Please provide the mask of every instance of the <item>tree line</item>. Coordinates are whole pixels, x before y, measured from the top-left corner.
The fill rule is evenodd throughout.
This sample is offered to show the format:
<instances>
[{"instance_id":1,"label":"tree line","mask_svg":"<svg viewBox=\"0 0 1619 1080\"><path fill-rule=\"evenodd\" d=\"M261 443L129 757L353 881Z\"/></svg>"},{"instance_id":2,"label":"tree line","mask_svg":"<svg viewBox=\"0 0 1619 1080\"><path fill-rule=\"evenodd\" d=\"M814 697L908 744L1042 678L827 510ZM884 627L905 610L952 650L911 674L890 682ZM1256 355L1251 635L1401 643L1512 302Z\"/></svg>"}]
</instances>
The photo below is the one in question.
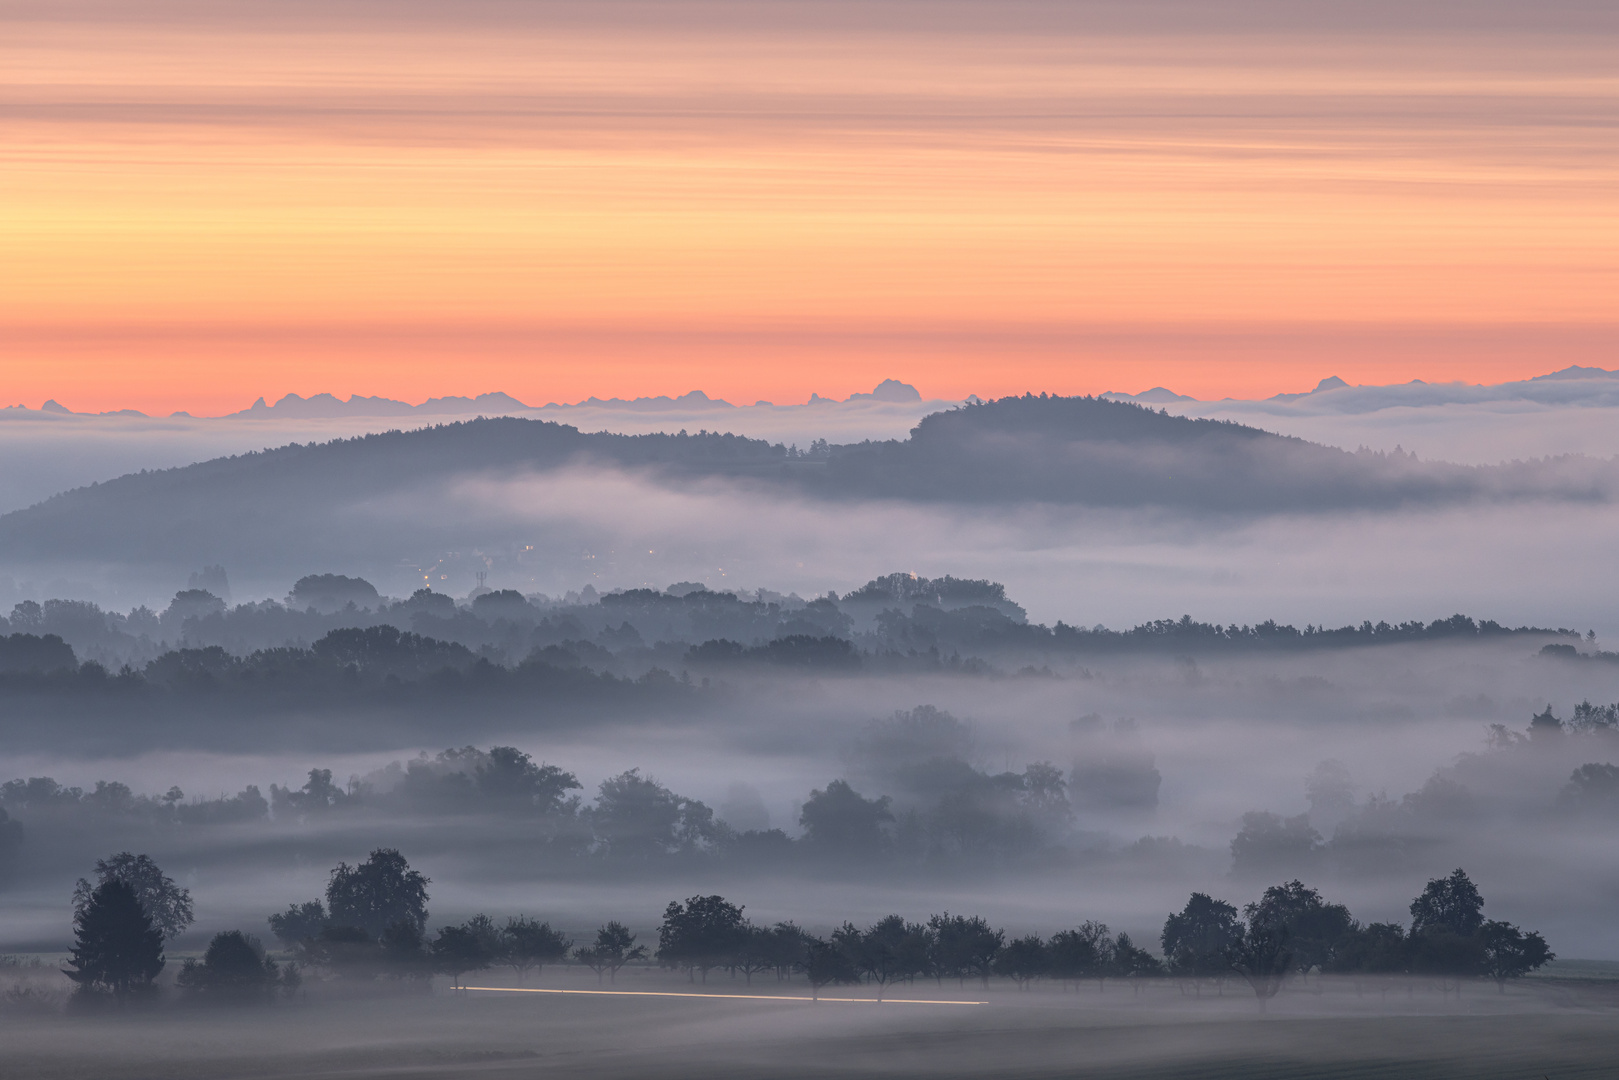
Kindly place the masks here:
<instances>
[{"instance_id":1,"label":"tree line","mask_svg":"<svg viewBox=\"0 0 1619 1080\"><path fill-rule=\"evenodd\" d=\"M696 582L556 598L506 589L484 592L462 601L424 587L402 601L386 599L363 578L326 574L302 577L286 598L231 605L205 588L182 589L161 613L140 606L124 615L81 600L20 601L0 623L0 675L55 674L58 687L84 661L108 671L191 692L200 673L224 681L270 670L286 677L289 665L317 685L325 663L417 682L446 669L463 673L480 660L507 669L537 663L637 675L654 667L698 673L744 663L810 666L828 671L893 668L1018 655L1028 658L1136 651L1214 652L1309 649L1525 635L1573 639L1550 647L1556 655L1575 655L1580 635L1573 630L1507 626L1458 614L1430 621L1299 627L1270 620L1249 626L1163 618L1122 630L1069 624L1032 624L1000 584L991 581L888 574L840 597L834 592L810 600L763 590L752 593L716 592Z\"/></svg>"},{"instance_id":2,"label":"tree line","mask_svg":"<svg viewBox=\"0 0 1619 1080\"><path fill-rule=\"evenodd\" d=\"M1263 1008L1289 978L1330 975L1371 977L1386 991L1393 976L1434 977L1448 993L1469 979L1492 978L1501 988L1555 958L1540 934L1483 917L1484 899L1463 870L1430 881L1410 905L1411 924L1363 923L1297 880L1271 887L1242 909L1199 892L1163 922L1160 957L1095 920L1055 934L1011 936L981 917L941 912L916 922L894 913L863 927L847 921L821 937L789 921L756 925L739 905L719 895L700 895L666 905L653 948L619 921L607 921L587 942L576 942L548 923L519 914L500 923L484 913L429 934L429 881L395 849L376 849L361 863L334 867L323 897L292 905L267 919L269 929L293 958L284 965L268 957L260 941L239 929L215 934L201 959L186 959L175 983L190 998L225 1001L266 1001L301 990L308 972L352 985L386 980L424 990L435 973L463 988L469 975L498 965L510 968L518 985L550 964L578 963L609 982L629 963L654 963L705 984L716 970L751 983L756 976L804 980L816 996L829 985L865 985L878 999L917 980L977 982L986 988L998 976L1025 988L1039 979L1069 985L1120 980L1139 989L1150 980L1171 981L1199 995L1206 984L1245 983ZM78 984L81 999L123 1002L150 995L165 964L164 949L194 918L190 896L148 858L125 852L97 863L97 883L82 879L75 892L74 945L66 974Z\"/></svg>"}]
</instances>

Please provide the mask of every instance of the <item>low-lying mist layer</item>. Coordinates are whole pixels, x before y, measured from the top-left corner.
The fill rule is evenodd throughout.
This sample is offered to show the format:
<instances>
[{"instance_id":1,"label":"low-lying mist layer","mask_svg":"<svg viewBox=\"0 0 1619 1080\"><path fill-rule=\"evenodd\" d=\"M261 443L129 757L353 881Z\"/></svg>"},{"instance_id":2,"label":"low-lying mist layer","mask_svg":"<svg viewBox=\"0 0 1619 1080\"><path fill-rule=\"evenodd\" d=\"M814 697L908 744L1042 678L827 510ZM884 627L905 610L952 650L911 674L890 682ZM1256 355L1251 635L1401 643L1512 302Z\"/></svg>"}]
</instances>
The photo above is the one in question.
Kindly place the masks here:
<instances>
[{"instance_id":1,"label":"low-lying mist layer","mask_svg":"<svg viewBox=\"0 0 1619 1080\"><path fill-rule=\"evenodd\" d=\"M1260 531L1308 537L1310 571L1327 574L1349 535L1365 548L1364 530L1425 533L1458 529L1442 515L1462 515L1473 548L1493 557L1519 541L1517 522L1525 512L1605 519L1615 482L1609 462L1573 457L1487 467L1427 464L1399 454L1350 453L1227 423L1185 419L1105 400L1030 397L929 415L905 441L797 447L720 434L587 434L548 422L503 418L220 459L183 469L133 475L68 493L0 519L0 566L16 580L79 580L86 599L130 594L130 578L147 583L223 562L256 591L275 577L314 566L361 571L393 589L444 574L468 590L474 568L528 591L557 591L587 577L613 587L685 575L704 580L722 573L798 588L848 587L853 564L972 560L1001 572L1015 555L1037 551L1049 570L1119 562L1144 574L1208 580Z\"/></svg>"},{"instance_id":2,"label":"low-lying mist layer","mask_svg":"<svg viewBox=\"0 0 1619 1080\"><path fill-rule=\"evenodd\" d=\"M446 914L537 906L572 927L603 911L628 920L664 891L726 891L768 918L863 919L959 896L1012 930L1061 924L1074 909L1138 935L1145 915L1191 889L1215 893L1298 875L1341 896L1364 918L1386 922L1419 881L1465 864L1511 919L1540 927L1563 955L1606 955L1618 947L1599 912L1612 882L1606 851L1615 803L1614 709L1619 673L1611 655L1572 631L1510 629L1466 618L1324 629L1166 621L1118 631L1032 624L1004 588L990 582L888 575L842 597L715 593L695 585L558 599L489 590L464 603L427 591L396 603L355 577L307 576L283 603L228 606L201 586L230 587L214 567L162 612L111 616L83 605L18 605L0 649L9 781L0 790L11 901L5 935L20 943L57 940L63 896L88 863L116 848L147 852L178 868L221 920L246 914L269 893L317 891L323 868L383 845L404 850L439 882ZM78 633L73 646L42 631Z\"/></svg>"}]
</instances>

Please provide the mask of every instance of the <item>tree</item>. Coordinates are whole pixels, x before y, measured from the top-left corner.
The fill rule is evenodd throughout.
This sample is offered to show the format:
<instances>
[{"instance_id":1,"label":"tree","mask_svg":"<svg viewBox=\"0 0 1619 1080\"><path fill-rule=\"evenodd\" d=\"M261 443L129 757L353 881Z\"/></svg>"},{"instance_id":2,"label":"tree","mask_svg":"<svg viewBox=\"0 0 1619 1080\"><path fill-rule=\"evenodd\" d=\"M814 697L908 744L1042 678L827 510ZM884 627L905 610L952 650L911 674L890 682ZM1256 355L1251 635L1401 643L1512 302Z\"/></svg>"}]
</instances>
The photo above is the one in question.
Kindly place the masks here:
<instances>
[{"instance_id":1,"label":"tree","mask_svg":"<svg viewBox=\"0 0 1619 1080\"><path fill-rule=\"evenodd\" d=\"M331 923L359 927L376 940L388 926L402 920L412 922L420 932L426 926L429 879L412 869L397 849L378 849L373 851L367 861L356 866L341 863L333 870L326 892Z\"/></svg>"},{"instance_id":2,"label":"tree","mask_svg":"<svg viewBox=\"0 0 1619 1080\"><path fill-rule=\"evenodd\" d=\"M1200 994L1201 980L1208 978L1221 979L1230 971L1229 953L1243 934L1235 906L1200 893L1192 893L1182 912L1167 917L1160 939L1169 973L1178 979L1190 978Z\"/></svg>"},{"instance_id":3,"label":"tree","mask_svg":"<svg viewBox=\"0 0 1619 1080\"><path fill-rule=\"evenodd\" d=\"M392 979L425 980L431 975L434 959L426 943L422 929L411 918L397 920L385 928L379 941L374 944L381 963L381 971ZM487 942L487 936L474 929L475 935L482 944Z\"/></svg>"},{"instance_id":4,"label":"tree","mask_svg":"<svg viewBox=\"0 0 1619 1080\"><path fill-rule=\"evenodd\" d=\"M1074 818L1073 808L1067 796L1067 786L1062 770L1047 761L1028 764L1022 777L1022 808L1040 835L1048 839L1056 837L1070 826Z\"/></svg>"},{"instance_id":5,"label":"tree","mask_svg":"<svg viewBox=\"0 0 1619 1080\"><path fill-rule=\"evenodd\" d=\"M1353 920L1346 906L1326 903L1318 891L1295 880L1267 888L1259 901L1246 906L1244 912L1249 922L1284 927L1294 963L1300 974L1307 974L1313 967L1325 972L1332 966L1338 949L1343 945L1353 925Z\"/></svg>"},{"instance_id":6,"label":"tree","mask_svg":"<svg viewBox=\"0 0 1619 1080\"><path fill-rule=\"evenodd\" d=\"M1135 946L1128 934L1121 932L1112 945L1112 973L1119 977L1135 980L1160 976L1163 972L1163 966L1158 959L1145 949ZM1139 992L1139 982L1136 987Z\"/></svg>"},{"instance_id":7,"label":"tree","mask_svg":"<svg viewBox=\"0 0 1619 1080\"><path fill-rule=\"evenodd\" d=\"M1458 867L1449 877L1431 879L1418 897L1412 901L1409 909L1413 919L1411 933L1413 937L1444 931L1463 937L1472 937L1484 923L1482 912L1484 902L1478 890L1464 871Z\"/></svg>"},{"instance_id":8,"label":"tree","mask_svg":"<svg viewBox=\"0 0 1619 1080\"><path fill-rule=\"evenodd\" d=\"M1004 931L992 929L982 917L953 916L947 912L931 917L927 925L931 935L933 950L932 967L937 978L956 977L961 981L970 976L982 979L986 987L993 968L994 961L1004 941Z\"/></svg>"},{"instance_id":9,"label":"tree","mask_svg":"<svg viewBox=\"0 0 1619 1080\"><path fill-rule=\"evenodd\" d=\"M367 980L375 978L384 963L382 946L361 927L329 923L321 928L316 937L304 941L299 947L302 958L308 963L325 968L346 980Z\"/></svg>"},{"instance_id":10,"label":"tree","mask_svg":"<svg viewBox=\"0 0 1619 1080\"><path fill-rule=\"evenodd\" d=\"M1308 813L1286 818L1271 812L1252 812L1243 814L1241 830L1231 843L1234 874L1245 878L1294 871L1311 863L1322 844L1322 836L1311 827Z\"/></svg>"},{"instance_id":11,"label":"tree","mask_svg":"<svg viewBox=\"0 0 1619 1080\"><path fill-rule=\"evenodd\" d=\"M1550 703L1543 712L1532 716L1528 729L1528 733L1532 741L1537 741L1554 739L1564 733L1564 727L1562 721L1554 715Z\"/></svg>"},{"instance_id":12,"label":"tree","mask_svg":"<svg viewBox=\"0 0 1619 1080\"><path fill-rule=\"evenodd\" d=\"M772 929L744 923L730 961L733 968L743 974L747 985L751 986L751 978L753 974L769 971L778 966L776 937Z\"/></svg>"},{"instance_id":13,"label":"tree","mask_svg":"<svg viewBox=\"0 0 1619 1080\"><path fill-rule=\"evenodd\" d=\"M819 990L829 985L847 985L859 982L859 974L853 961L839 945L811 938L807 945L803 968L812 991L812 999L818 999Z\"/></svg>"},{"instance_id":14,"label":"tree","mask_svg":"<svg viewBox=\"0 0 1619 1080\"><path fill-rule=\"evenodd\" d=\"M888 844L884 826L895 821L889 809L891 798L865 799L844 780L831 781L824 790L812 790L800 813L799 823L805 830L804 841L815 849L848 856L867 856L879 853Z\"/></svg>"},{"instance_id":15,"label":"tree","mask_svg":"<svg viewBox=\"0 0 1619 1080\"><path fill-rule=\"evenodd\" d=\"M600 783L595 806L584 813L603 851L611 856L646 858L695 849L713 840L715 833L712 810L703 803L677 795L651 777L641 778L638 769L632 769Z\"/></svg>"},{"instance_id":16,"label":"tree","mask_svg":"<svg viewBox=\"0 0 1619 1080\"><path fill-rule=\"evenodd\" d=\"M1013 940L1007 943L996 958L994 967L995 973L1015 979L1020 989L1026 989L1029 983L1047 972L1049 968L1049 958L1045 944L1038 935L1030 934Z\"/></svg>"},{"instance_id":17,"label":"tree","mask_svg":"<svg viewBox=\"0 0 1619 1080\"><path fill-rule=\"evenodd\" d=\"M83 911L97 887L115 879L129 886L166 941L172 941L194 921L192 901L188 890L177 886L147 854L135 855L125 851L95 863L96 885L82 878L76 883L73 898L75 913Z\"/></svg>"},{"instance_id":18,"label":"tree","mask_svg":"<svg viewBox=\"0 0 1619 1080\"><path fill-rule=\"evenodd\" d=\"M298 904L291 904L286 912L270 915L267 921L275 937L286 947L292 948L317 938L328 923L325 909L321 901L316 900Z\"/></svg>"},{"instance_id":19,"label":"tree","mask_svg":"<svg viewBox=\"0 0 1619 1080\"><path fill-rule=\"evenodd\" d=\"M122 1003L133 995L147 991L164 966L163 934L142 904L134 887L115 877L94 888L74 917L75 943L70 955L71 969L63 972L86 992L109 992Z\"/></svg>"},{"instance_id":20,"label":"tree","mask_svg":"<svg viewBox=\"0 0 1619 1080\"><path fill-rule=\"evenodd\" d=\"M1506 982L1523 976L1556 958L1538 932L1525 933L1512 924L1498 921L1486 921L1481 927L1478 935L1483 948L1484 960L1484 973L1495 980L1503 994Z\"/></svg>"},{"instance_id":21,"label":"tree","mask_svg":"<svg viewBox=\"0 0 1619 1080\"><path fill-rule=\"evenodd\" d=\"M896 914L885 917L863 931L848 923L833 933L832 940L852 962L855 968L877 987L879 1002L889 984L920 974L928 965L931 940L927 927L905 922L902 916Z\"/></svg>"},{"instance_id":22,"label":"tree","mask_svg":"<svg viewBox=\"0 0 1619 1080\"><path fill-rule=\"evenodd\" d=\"M663 966L687 971L695 982L695 973L701 971L704 983L708 972L712 967L724 966L740 944L744 929L743 908L730 903L719 895L690 897L684 904L672 901L665 910L656 957Z\"/></svg>"},{"instance_id":23,"label":"tree","mask_svg":"<svg viewBox=\"0 0 1619 1080\"><path fill-rule=\"evenodd\" d=\"M441 927L431 946L431 953L436 969L450 975L453 989L463 987L463 977L466 972L486 969L493 960L486 937L478 927L468 924Z\"/></svg>"},{"instance_id":24,"label":"tree","mask_svg":"<svg viewBox=\"0 0 1619 1080\"><path fill-rule=\"evenodd\" d=\"M1109 928L1100 922L1087 921L1078 928L1060 931L1052 936L1047 946L1050 976L1065 982L1093 978L1098 981L1099 991L1104 987L1106 978L1113 973L1113 943L1109 937Z\"/></svg>"},{"instance_id":25,"label":"tree","mask_svg":"<svg viewBox=\"0 0 1619 1080\"><path fill-rule=\"evenodd\" d=\"M645 947L635 945L635 936L622 923L611 921L599 929L595 940L592 945L575 949L574 954L576 959L597 973L599 982L604 973L612 980L616 980L616 972L631 961L644 959L648 953Z\"/></svg>"},{"instance_id":26,"label":"tree","mask_svg":"<svg viewBox=\"0 0 1619 1080\"><path fill-rule=\"evenodd\" d=\"M177 977L177 984L192 995L224 1002L246 1003L268 1001L283 981L279 965L266 957L258 940L237 930L217 933L209 944L202 961L187 959Z\"/></svg>"},{"instance_id":27,"label":"tree","mask_svg":"<svg viewBox=\"0 0 1619 1080\"><path fill-rule=\"evenodd\" d=\"M568 792L581 786L574 774L548 764L535 765L529 755L511 747L496 746L489 750L485 761L475 767L474 774L479 792L489 801L515 808L532 810L544 815L571 813L577 808L578 797L568 797Z\"/></svg>"},{"instance_id":28,"label":"tree","mask_svg":"<svg viewBox=\"0 0 1619 1080\"><path fill-rule=\"evenodd\" d=\"M548 922L537 922L526 916L510 917L501 930L498 957L501 962L513 968L518 986L522 985L529 970L542 971L544 963L559 962L566 957L573 943L560 932L552 929Z\"/></svg>"},{"instance_id":29,"label":"tree","mask_svg":"<svg viewBox=\"0 0 1619 1080\"><path fill-rule=\"evenodd\" d=\"M1392 976L1408 972L1411 959L1409 943L1402 925L1391 923L1375 923L1363 926L1353 922L1335 953L1333 960L1328 970L1339 974ZM1385 979L1381 988L1385 993L1391 982ZM1357 978L1357 992L1360 984Z\"/></svg>"},{"instance_id":30,"label":"tree","mask_svg":"<svg viewBox=\"0 0 1619 1080\"><path fill-rule=\"evenodd\" d=\"M1246 927L1239 927L1239 936L1229 945L1227 957L1230 967L1248 982L1258 1001L1260 1010L1265 1011L1268 1001L1278 993L1294 963L1290 928L1285 919L1268 917L1261 914L1251 917Z\"/></svg>"},{"instance_id":31,"label":"tree","mask_svg":"<svg viewBox=\"0 0 1619 1080\"><path fill-rule=\"evenodd\" d=\"M768 931L770 956L779 980L798 970L802 970L807 959L809 946L816 940L792 922L779 922Z\"/></svg>"}]
</instances>

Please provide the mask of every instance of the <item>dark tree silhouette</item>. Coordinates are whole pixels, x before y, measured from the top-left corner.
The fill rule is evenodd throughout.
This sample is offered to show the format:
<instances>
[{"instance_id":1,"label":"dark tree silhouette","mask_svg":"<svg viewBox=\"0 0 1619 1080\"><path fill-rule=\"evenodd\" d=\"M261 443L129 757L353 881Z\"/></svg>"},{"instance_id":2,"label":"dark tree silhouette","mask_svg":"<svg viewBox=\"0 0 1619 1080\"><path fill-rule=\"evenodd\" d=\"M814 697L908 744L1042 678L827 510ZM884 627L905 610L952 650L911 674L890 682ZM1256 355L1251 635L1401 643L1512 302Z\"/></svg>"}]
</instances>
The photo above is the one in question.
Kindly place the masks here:
<instances>
[{"instance_id":1,"label":"dark tree silhouette","mask_svg":"<svg viewBox=\"0 0 1619 1080\"><path fill-rule=\"evenodd\" d=\"M467 972L486 969L494 959L485 936L478 927L464 924L459 926L442 926L431 946L431 953L435 968L451 977L452 988L459 989L464 985L463 977Z\"/></svg>"},{"instance_id":2,"label":"dark tree silhouette","mask_svg":"<svg viewBox=\"0 0 1619 1080\"><path fill-rule=\"evenodd\" d=\"M628 963L646 958L647 952L645 947L634 944L636 936L618 921L611 921L598 930L596 937L592 944L574 949L574 956L578 961L597 973L599 982L604 974L612 981L616 981L616 972Z\"/></svg>"},{"instance_id":3,"label":"dark tree silhouette","mask_svg":"<svg viewBox=\"0 0 1619 1080\"><path fill-rule=\"evenodd\" d=\"M745 922L739 934L736 946L730 958L730 966L743 974L747 985L751 986L751 979L754 974L760 974L778 967L778 945L775 931L771 928L755 926Z\"/></svg>"},{"instance_id":4,"label":"dark tree silhouette","mask_svg":"<svg viewBox=\"0 0 1619 1080\"><path fill-rule=\"evenodd\" d=\"M1330 968L1331 972L1355 975L1381 976L1378 987L1384 994L1393 984L1389 977L1407 973L1411 963L1410 944L1402 925L1391 923L1375 923L1364 926L1353 922L1336 951ZM1361 984L1357 977L1357 992Z\"/></svg>"},{"instance_id":5,"label":"dark tree silhouette","mask_svg":"<svg viewBox=\"0 0 1619 1080\"><path fill-rule=\"evenodd\" d=\"M829 985L849 985L859 982L859 973L854 963L844 949L835 944L811 938L807 945L803 968L812 991L812 998L817 999L821 989Z\"/></svg>"},{"instance_id":6,"label":"dark tree silhouette","mask_svg":"<svg viewBox=\"0 0 1619 1080\"><path fill-rule=\"evenodd\" d=\"M695 972L701 971L704 983L709 969L726 965L741 943L745 925L741 908L718 895L690 897L684 904L672 901L665 909L656 957L663 966L687 971L695 982Z\"/></svg>"},{"instance_id":7,"label":"dark tree silhouette","mask_svg":"<svg viewBox=\"0 0 1619 1080\"><path fill-rule=\"evenodd\" d=\"M125 851L95 863L96 884L81 878L76 884L73 896L75 912L82 911L97 887L113 880L121 881L130 886L141 905L165 939L171 942L194 921L193 906L189 891L176 885L147 854L135 855Z\"/></svg>"},{"instance_id":8,"label":"dark tree silhouette","mask_svg":"<svg viewBox=\"0 0 1619 1080\"><path fill-rule=\"evenodd\" d=\"M547 815L574 812L578 799L570 799L568 792L581 786L574 774L548 764L535 765L529 755L511 747L494 746L488 751L487 760L476 767L474 773L479 792L488 801L507 808L532 810Z\"/></svg>"},{"instance_id":9,"label":"dark tree silhouette","mask_svg":"<svg viewBox=\"0 0 1619 1080\"><path fill-rule=\"evenodd\" d=\"M1029 983L1048 972L1050 968L1050 958L1045 944L1038 935L1030 934L1008 942L997 957L994 966L995 973L1014 979L1021 989L1026 989Z\"/></svg>"},{"instance_id":10,"label":"dark tree silhouette","mask_svg":"<svg viewBox=\"0 0 1619 1080\"><path fill-rule=\"evenodd\" d=\"M382 949L378 941L360 927L334 924L326 924L315 937L300 944L300 954L307 963L326 969L342 979L361 981L375 978L384 964ZM421 938L417 934L418 949Z\"/></svg>"},{"instance_id":11,"label":"dark tree silhouette","mask_svg":"<svg viewBox=\"0 0 1619 1080\"><path fill-rule=\"evenodd\" d=\"M695 848L715 838L712 810L703 803L677 795L651 777L641 777L637 768L601 782L595 805L584 813L604 853L617 857L647 858Z\"/></svg>"},{"instance_id":12,"label":"dark tree silhouette","mask_svg":"<svg viewBox=\"0 0 1619 1080\"><path fill-rule=\"evenodd\" d=\"M277 964L266 957L258 940L237 930L218 933L211 941L202 960L186 959L177 977L178 985L193 995L223 1002L247 1003L268 1001L282 982L282 974Z\"/></svg>"},{"instance_id":13,"label":"dark tree silhouette","mask_svg":"<svg viewBox=\"0 0 1619 1080\"><path fill-rule=\"evenodd\" d=\"M844 780L833 780L824 790L812 790L801 811L799 823L805 830L804 841L814 848L846 855L870 855L880 852L888 841L883 827L895 820L889 809L890 797L866 800Z\"/></svg>"},{"instance_id":14,"label":"dark tree silhouette","mask_svg":"<svg viewBox=\"0 0 1619 1080\"><path fill-rule=\"evenodd\" d=\"M1484 922L1482 911L1484 902L1478 890L1464 871L1459 868L1448 877L1429 880L1422 894L1411 902L1409 910L1413 918L1411 933L1415 936L1444 931L1463 937L1469 937L1476 933Z\"/></svg>"},{"instance_id":15,"label":"dark tree silhouette","mask_svg":"<svg viewBox=\"0 0 1619 1080\"><path fill-rule=\"evenodd\" d=\"M1486 921L1478 932L1484 955L1483 972L1495 980L1503 993L1507 981L1521 977L1556 958L1538 932L1525 933L1512 924L1498 921Z\"/></svg>"},{"instance_id":16,"label":"dark tree silhouette","mask_svg":"<svg viewBox=\"0 0 1619 1080\"><path fill-rule=\"evenodd\" d=\"M1294 963L1290 931L1287 923L1280 919L1269 921L1264 917L1251 918L1248 926L1239 928L1239 935L1229 947L1228 960L1230 967L1246 981L1254 992L1261 1011L1265 1011L1268 1001L1279 992Z\"/></svg>"},{"instance_id":17,"label":"dark tree silhouette","mask_svg":"<svg viewBox=\"0 0 1619 1080\"><path fill-rule=\"evenodd\" d=\"M1160 940L1170 975L1178 979L1191 979L1199 993L1203 979L1221 979L1230 971L1229 952L1243 934L1235 906L1199 893L1193 893L1181 913L1170 915L1165 923Z\"/></svg>"},{"instance_id":18,"label":"dark tree silhouette","mask_svg":"<svg viewBox=\"0 0 1619 1080\"><path fill-rule=\"evenodd\" d=\"M514 970L517 983L520 987L529 971L542 972L544 964L562 961L574 944L560 932L552 929L548 922L538 922L526 916L518 916L509 919L500 932L498 960Z\"/></svg>"},{"instance_id":19,"label":"dark tree silhouette","mask_svg":"<svg viewBox=\"0 0 1619 1080\"><path fill-rule=\"evenodd\" d=\"M1112 945L1112 971L1116 976L1131 979L1138 993L1141 979L1160 976L1164 970L1161 962L1145 949L1135 946L1127 933L1121 932Z\"/></svg>"},{"instance_id":20,"label":"dark tree silhouette","mask_svg":"<svg viewBox=\"0 0 1619 1080\"><path fill-rule=\"evenodd\" d=\"M427 889L430 879L411 869L403 856L396 849L378 849L373 851L367 861L356 866L340 863L333 871L326 892L330 921L335 924L359 927L376 940L388 926L400 921L412 922L420 932L427 922Z\"/></svg>"},{"instance_id":21,"label":"dark tree silhouette","mask_svg":"<svg viewBox=\"0 0 1619 1080\"><path fill-rule=\"evenodd\" d=\"M1307 974L1313 967L1325 972L1333 966L1338 949L1342 947L1353 925L1353 920L1346 906L1326 903L1318 891L1295 880L1267 888L1259 901L1246 906L1244 912L1250 923L1284 928L1294 964L1299 973Z\"/></svg>"},{"instance_id":22,"label":"dark tree silhouette","mask_svg":"<svg viewBox=\"0 0 1619 1080\"><path fill-rule=\"evenodd\" d=\"M932 937L933 951L932 965L938 978L955 977L962 983L968 977L979 977L986 985L995 961L1004 941L1004 931L992 929L982 917L953 916L946 912L931 917L927 925Z\"/></svg>"},{"instance_id":23,"label":"dark tree silhouette","mask_svg":"<svg viewBox=\"0 0 1619 1080\"><path fill-rule=\"evenodd\" d=\"M292 948L317 938L328 923L325 908L319 900L289 905L288 911L269 916L267 921L273 934L285 947Z\"/></svg>"},{"instance_id":24,"label":"dark tree silhouette","mask_svg":"<svg viewBox=\"0 0 1619 1080\"><path fill-rule=\"evenodd\" d=\"M422 930L414 920L405 917L385 928L375 947L381 966L381 973L395 979L424 980L431 975L434 959L428 947ZM487 935L478 927L471 930L487 948Z\"/></svg>"},{"instance_id":25,"label":"dark tree silhouette","mask_svg":"<svg viewBox=\"0 0 1619 1080\"><path fill-rule=\"evenodd\" d=\"M1113 946L1107 925L1094 921L1087 921L1076 929L1058 931L1048 942L1049 973L1052 977L1064 982L1095 978L1100 992L1105 986L1105 981L1113 972Z\"/></svg>"},{"instance_id":26,"label":"dark tree silhouette","mask_svg":"<svg viewBox=\"0 0 1619 1080\"><path fill-rule=\"evenodd\" d=\"M895 914L883 918L863 932L848 922L832 934L832 940L852 962L857 970L877 988L877 998L881 1000L888 985L925 972L930 961L931 935L926 926L906 923L902 916Z\"/></svg>"},{"instance_id":27,"label":"dark tree silhouette","mask_svg":"<svg viewBox=\"0 0 1619 1080\"><path fill-rule=\"evenodd\" d=\"M124 881L112 879L95 888L75 916L75 943L70 955L70 967L63 972L84 991L112 993L120 1002L147 990L164 966L163 935L141 903L134 888Z\"/></svg>"},{"instance_id":28,"label":"dark tree silhouette","mask_svg":"<svg viewBox=\"0 0 1619 1080\"><path fill-rule=\"evenodd\" d=\"M816 940L792 922L779 922L769 930L768 942L772 964L779 980L789 976L795 971L802 970L807 960L809 946Z\"/></svg>"}]
</instances>

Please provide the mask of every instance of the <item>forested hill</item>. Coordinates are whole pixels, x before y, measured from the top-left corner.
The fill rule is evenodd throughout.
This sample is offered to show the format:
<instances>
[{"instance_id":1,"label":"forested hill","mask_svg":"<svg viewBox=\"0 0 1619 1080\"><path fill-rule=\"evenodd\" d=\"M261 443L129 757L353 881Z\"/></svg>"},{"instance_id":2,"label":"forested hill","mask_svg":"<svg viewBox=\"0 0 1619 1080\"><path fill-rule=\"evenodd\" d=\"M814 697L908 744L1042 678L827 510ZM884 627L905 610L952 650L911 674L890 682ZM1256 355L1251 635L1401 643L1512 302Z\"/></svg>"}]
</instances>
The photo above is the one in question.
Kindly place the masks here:
<instances>
[{"instance_id":1,"label":"forested hill","mask_svg":"<svg viewBox=\"0 0 1619 1080\"><path fill-rule=\"evenodd\" d=\"M521 418L493 418L257 452L164 471L134 474L65 493L0 518L0 558L91 557L192 548L246 553L240 543L214 544L207 537L256 535L267 544L293 520L341 530L345 513L362 504L392 500L430 512L428 493L465 474L507 474L587 463L652 471L672 484L694 478L731 477L828 499L865 498L973 502L1037 501L1105 506L1158 506L1210 512L1242 513L1441 503L1479 497L1606 498L1614 486L1612 464L1577 458L1484 469L1418 462L1407 455L1346 452L1232 423L1180 418L1132 404L1095 399L1023 396L931 414L905 440L800 449L724 433L624 435L582 432L570 426Z\"/></svg>"}]
</instances>

